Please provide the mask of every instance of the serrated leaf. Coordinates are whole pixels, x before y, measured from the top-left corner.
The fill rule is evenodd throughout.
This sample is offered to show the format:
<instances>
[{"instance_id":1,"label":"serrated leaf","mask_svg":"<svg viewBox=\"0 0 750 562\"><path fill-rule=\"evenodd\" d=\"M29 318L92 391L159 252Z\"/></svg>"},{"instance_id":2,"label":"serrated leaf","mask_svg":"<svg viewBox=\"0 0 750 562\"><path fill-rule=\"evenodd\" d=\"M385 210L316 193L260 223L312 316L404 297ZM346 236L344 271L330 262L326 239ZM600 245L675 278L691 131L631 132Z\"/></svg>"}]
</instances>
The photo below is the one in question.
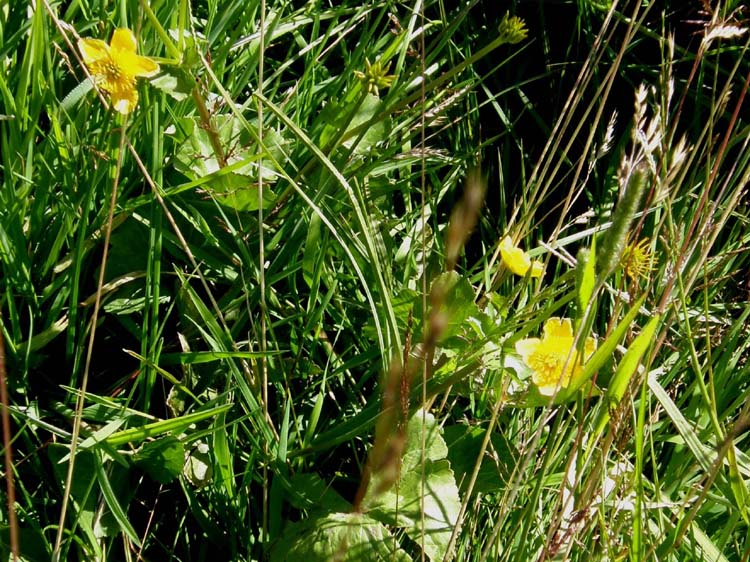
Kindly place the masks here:
<instances>
[{"instance_id":1,"label":"serrated leaf","mask_svg":"<svg viewBox=\"0 0 750 562\"><path fill-rule=\"evenodd\" d=\"M372 516L385 523L403 528L406 534L416 543L424 546L424 552L430 560L442 560L446 553L453 530L457 524L461 501L453 472L447 459L448 449L434 416L418 410L409 421L406 432L406 446L402 461L400 479L397 484L377 496L372 491L378 489L378 474L374 474L364 501Z\"/></svg>"}]
</instances>

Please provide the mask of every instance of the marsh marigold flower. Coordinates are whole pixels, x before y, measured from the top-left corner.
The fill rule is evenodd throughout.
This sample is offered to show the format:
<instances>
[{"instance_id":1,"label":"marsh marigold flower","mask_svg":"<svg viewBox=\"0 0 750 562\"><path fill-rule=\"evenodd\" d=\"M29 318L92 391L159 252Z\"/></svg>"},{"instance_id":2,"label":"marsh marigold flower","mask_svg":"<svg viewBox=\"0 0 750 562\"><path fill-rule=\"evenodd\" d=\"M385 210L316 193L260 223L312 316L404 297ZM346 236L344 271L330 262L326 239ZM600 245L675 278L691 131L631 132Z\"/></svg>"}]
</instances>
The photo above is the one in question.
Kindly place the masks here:
<instances>
[{"instance_id":1,"label":"marsh marigold flower","mask_svg":"<svg viewBox=\"0 0 750 562\"><path fill-rule=\"evenodd\" d=\"M137 55L137 44L134 34L128 28L120 28L115 30L109 45L102 40L86 38L78 40L78 46L84 61L98 87L109 95L111 103L115 110L122 114L128 114L136 107L138 100L138 94L136 86L136 78L154 76L159 70L159 65L149 57Z\"/></svg>"},{"instance_id":2,"label":"marsh marigold flower","mask_svg":"<svg viewBox=\"0 0 750 562\"><path fill-rule=\"evenodd\" d=\"M510 237L506 236L502 240L500 244L500 251L502 260L506 267L512 271L515 275L524 276L531 268L530 277L540 277L543 272L543 264L538 261L532 261L526 252L514 245Z\"/></svg>"},{"instance_id":3,"label":"marsh marigold flower","mask_svg":"<svg viewBox=\"0 0 750 562\"><path fill-rule=\"evenodd\" d=\"M522 358L524 362L532 371L532 382L537 386L539 393L545 396L552 396L558 388L567 388L572 378L582 371L584 362L593 354L596 348L595 340L590 337L585 340L583 357L574 347L574 337L571 320L567 318L550 317L545 323L542 338L531 338L518 341L515 346L517 352Z\"/></svg>"}]
</instances>

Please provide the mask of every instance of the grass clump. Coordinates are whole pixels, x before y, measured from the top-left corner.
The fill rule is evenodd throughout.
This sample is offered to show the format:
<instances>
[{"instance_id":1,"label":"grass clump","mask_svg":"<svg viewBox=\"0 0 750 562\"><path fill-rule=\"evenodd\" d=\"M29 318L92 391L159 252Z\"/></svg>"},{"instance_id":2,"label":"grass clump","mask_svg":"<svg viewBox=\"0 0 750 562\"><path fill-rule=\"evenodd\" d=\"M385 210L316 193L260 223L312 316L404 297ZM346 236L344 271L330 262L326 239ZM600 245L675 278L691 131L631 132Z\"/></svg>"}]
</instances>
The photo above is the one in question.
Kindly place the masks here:
<instances>
[{"instance_id":1,"label":"grass clump","mask_svg":"<svg viewBox=\"0 0 750 562\"><path fill-rule=\"evenodd\" d=\"M690 13L637 2L528 5L503 15L480 3L399 5L385 2L98 2L62 3L0 8L0 315L4 469L0 545L3 558L25 560L675 560L743 561L749 557L747 426L750 419L748 243L747 26L732 4Z\"/></svg>"}]
</instances>

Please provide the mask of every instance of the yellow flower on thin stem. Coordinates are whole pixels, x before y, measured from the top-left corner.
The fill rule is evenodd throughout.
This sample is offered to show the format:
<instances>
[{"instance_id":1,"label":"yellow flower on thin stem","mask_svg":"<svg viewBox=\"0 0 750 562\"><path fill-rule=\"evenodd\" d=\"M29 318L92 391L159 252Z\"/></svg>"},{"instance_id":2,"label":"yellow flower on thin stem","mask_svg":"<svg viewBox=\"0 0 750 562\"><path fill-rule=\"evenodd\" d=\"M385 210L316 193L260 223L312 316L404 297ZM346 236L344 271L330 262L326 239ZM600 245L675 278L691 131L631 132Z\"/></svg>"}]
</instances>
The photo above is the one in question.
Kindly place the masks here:
<instances>
[{"instance_id":1,"label":"yellow flower on thin stem","mask_svg":"<svg viewBox=\"0 0 750 562\"><path fill-rule=\"evenodd\" d=\"M128 28L118 28L114 32L109 45L100 39L83 38L78 41L78 46L84 61L90 72L97 86L103 91L107 93L115 110L125 115L134 110L138 101L138 93L136 87L136 78L154 76L159 70L159 65L149 57L137 55L137 44L134 34Z\"/></svg>"},{"instance_id":2,"label":"yellow flower on thin stem","mask_svg":"<svg viewBox=\"0 0 750 562\"><path fill-rule=\"evenodd\" d=\"M649 249L649 238L645 238L637 242L631 242L625 248L621 257L620 264L626 276L633 280L642 277L646 277L653 269L653 256Z\"/></svg>"},{"instance_id":3,"label":"yellow flower on thin stem","mask_svg":"<svg viewBox=\"0 0 750 562\"><path fill-rule=\"evenodd\" d=\"M526 252L514 245L510 237L506 236L502 240L500 244L500 251L502 260L506 267L511 270L514 274L524 277L531 268L530 277L540 277L543 272L543 264L538 261L532 261Z\"/></svg>"},{"instance_id":4,"label":"yellow flower on thin stem","mask_svg":"<svg viewBox=\"0 0 750 562\"><path fill-rule=\"evenodd\" d=\"M571 320L567 318L550 317L545 323L542 338L531 338L518 341L515 346L517 352L532 371L532 381L537 387L540 394L544 396L553 396L558 388L563 389L568 387L572 378L581 373L584 364L596 350L596 342L592 337L586 338L583 356L574 348L574 337Z\"/></svg>"}]
</instances>

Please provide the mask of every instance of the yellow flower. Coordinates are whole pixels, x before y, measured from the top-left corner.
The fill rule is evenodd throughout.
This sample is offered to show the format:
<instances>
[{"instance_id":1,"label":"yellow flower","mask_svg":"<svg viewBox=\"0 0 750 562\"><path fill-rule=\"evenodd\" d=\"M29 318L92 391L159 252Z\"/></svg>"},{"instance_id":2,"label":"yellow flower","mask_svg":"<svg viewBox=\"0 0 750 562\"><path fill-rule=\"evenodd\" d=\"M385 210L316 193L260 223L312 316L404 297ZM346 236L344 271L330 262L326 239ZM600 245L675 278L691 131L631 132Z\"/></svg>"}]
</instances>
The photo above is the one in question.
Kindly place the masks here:
<instances>
[{"instance_id":1,"label":"yellow flower","mask_svg":"<svg viewBox=\"0 0 750 562\"><path fill-rule=\"evenodd\" d=\"M108 94L115 110L122 114L128 114L136 107L138 100L138 93L136 87L136 78L154 76L159 70L159 65L151 59L137 54L137 44L134 34L128 28L120 28L115 30L109 46L102 40L86 38L78 40L78 46L84 61L99 88Z\"/></svg>"},{"instance_id":2,"label":"yellow flower","mask_svg":"<svg viewBox=\"0 0 750 562\"><path fill-rule=\"evenodd\" d=\"M653 257L649 249L649 239L645 238L636 243L632 242L626 246L621 257L620 264L625 274L632 280L642 277L646 277L653 269Z\"/></svg>"},{"instance_id":3,"label":"yellow flower","mask_svg":"<svg viewBox=\"0 0 750 562\"><path fill-rule=\"evenodd\" d=\"M596 349L596 342L592 337L586 338L583 357L574 347L574 337L571 320L567 318L550 317L545 323L542 338L531 338L518 341L515 346L517 352L532 371L532 381L537 386L539 393L545 396L553 396L558 388L567 388L572 378L582 371L584 362L589 359Z\"/></svg>"},{"instance_id":4,"label":"yellow flower","mask_svg":"<svg viewBox=\"0 0 750 562\"><path fill-rule=\"evenodd\" d=\"M525 276L528 270L531 268L530 277L540 277L543 272L543 264L538 261L532 261L526 252L514 245L510 237L506 236L501 241L500 246L501 258L506 267L512 271L515 275Z\"/></svg>"}]
</instances>

